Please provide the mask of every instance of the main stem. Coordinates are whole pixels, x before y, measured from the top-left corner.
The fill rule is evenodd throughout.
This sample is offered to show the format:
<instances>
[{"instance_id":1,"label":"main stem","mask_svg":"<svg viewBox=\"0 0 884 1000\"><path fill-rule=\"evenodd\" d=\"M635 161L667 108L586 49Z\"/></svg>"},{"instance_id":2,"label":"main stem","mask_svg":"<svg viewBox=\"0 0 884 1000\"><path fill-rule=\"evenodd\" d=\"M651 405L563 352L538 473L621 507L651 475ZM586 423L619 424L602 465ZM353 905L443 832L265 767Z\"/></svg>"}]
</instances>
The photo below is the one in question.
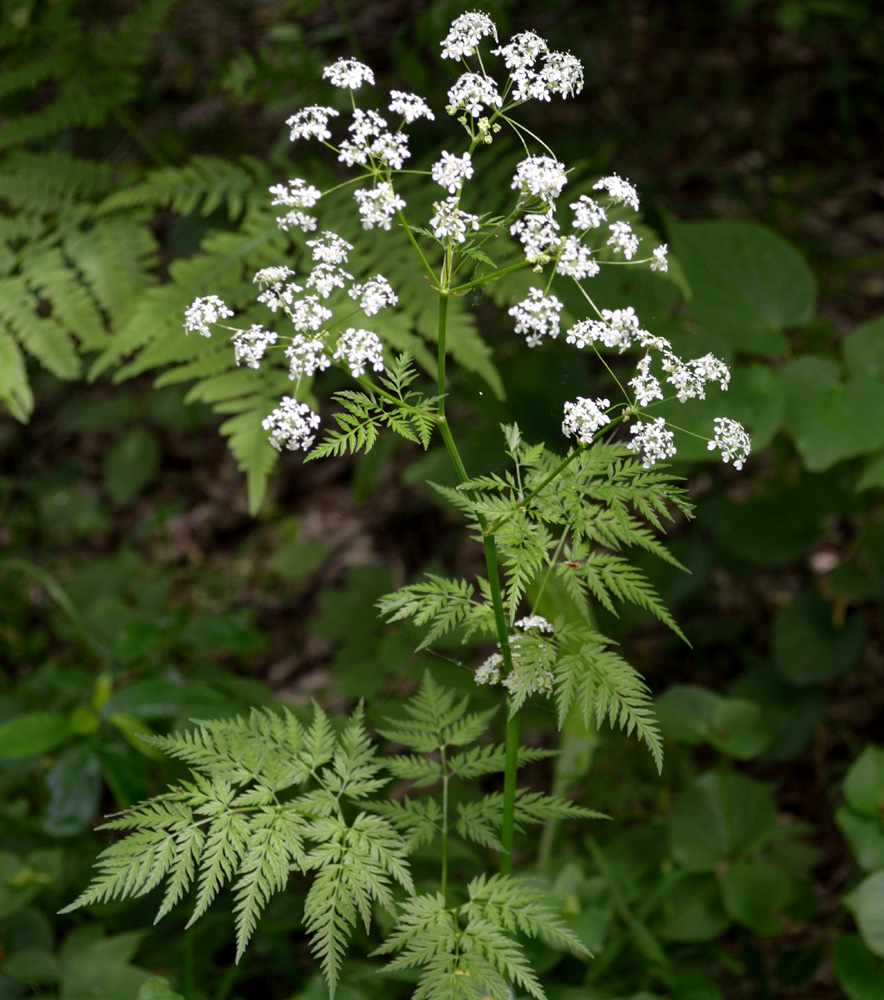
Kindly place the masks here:
<instances>
[{"instance_id":1,"label":"main stem","mask_svg":"<svg viewBox=\"0 0 884 1000\"><path fill-rule=\"evenodd\" d=\"M509 713L506 724L504 790L502 816L500 869L504 875L512 871L512 855L514 839L519 739L519 724L518 713ZM503 606L495 538L484 515L476 513L481 530L496 630L503 660L503 675L508 676L512 670L512 655L509 642L509 632ZM443 290L440 297L438 332L438 361L437 384L440 399L438 413L440 431L447 450L461 483L467 482L469 478L453 437L445 413L446 344L447 326L448 294ZM451 254L448 250L443 271L443 289L447 286L447 279L450 272Z\"/></svg>"}]
</instances>

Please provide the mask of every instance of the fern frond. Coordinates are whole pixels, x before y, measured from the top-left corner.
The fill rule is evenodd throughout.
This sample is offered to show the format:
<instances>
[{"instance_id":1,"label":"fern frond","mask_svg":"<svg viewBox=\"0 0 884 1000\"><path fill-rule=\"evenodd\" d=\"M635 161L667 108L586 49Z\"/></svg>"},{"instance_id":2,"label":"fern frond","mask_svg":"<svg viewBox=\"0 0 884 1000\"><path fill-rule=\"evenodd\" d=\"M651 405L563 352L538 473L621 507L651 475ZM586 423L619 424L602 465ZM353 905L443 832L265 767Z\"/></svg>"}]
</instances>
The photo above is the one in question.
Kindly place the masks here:
<instances>
[{"instance_id":1,"label":"fern frond","mask_svg":"<svg viewBox=\"0 0 884 1000\"><path fill-rule=\"evenodd\" d=\"M489 968L473 964L468 970L485 982L492 996L508 996L508 983L514 982L519 984L538 1000L544 1000L545 994L522 949L504 930L489 919L472 914L463 934L461 945L463 958L467 962L480 958L498 973L497 977L491 977Z\"/></svg>"},{"instance_id":2,"label":"fern frond","mask_svg":"<svg viewBox=\"0 0 884 1000\"><path fill-rule=\"evenodd\" d=\"M383 766L375 757L376 751L365 729L363 708L361 704L350 718L339 740L330 766L323 770L321 780L323 787L336 796L342 796L355 801L362 800L387 784L389 779L378 776Z\"/></svg>"},{"instance_id":3,"label":"fern frond","mask_svg":"<svg viewBox=\"0 0 884 1000\"><path fill-rule=\"evenodd\" d=\"M656 763L658 770L662 769L663 746L649 691L640 675L626 660L597 642L588 642L576 653L565 653L559 659L555 668L557 707L560 727L573 703L579 704L585 724L599 726L606 716L612 725L619 725L628 735L633 732L646 743Z\"/></svg>"},{"instance_id":4,"label":"fern frond","mask_svg":"<svg viewBox=\"0 0 884 1000\"><path fill-rule=\"evenodd\" d=\"M475 588L465 580L452 580L433 574L427 574L425 581L409 585L379 599L375 605L388 623L409 619L416 627L431 626L419 645L418 650L426 648L447 633L461 625L471 616L475 602Z\"/></svg>"},{"instance_id":5,"label":"fern frond","mask_svg":"<svg viewBox=\"0 0 884 1000\"><path fill-rule=\"evenodd\" d=\"M400 801L394 800L371 803L372 810L387 819L404 837L406 851L411 854L419 847L431 843L442 830L442 810L435 798L416 800L406 796Z\"/></svg>"}]
</instances>

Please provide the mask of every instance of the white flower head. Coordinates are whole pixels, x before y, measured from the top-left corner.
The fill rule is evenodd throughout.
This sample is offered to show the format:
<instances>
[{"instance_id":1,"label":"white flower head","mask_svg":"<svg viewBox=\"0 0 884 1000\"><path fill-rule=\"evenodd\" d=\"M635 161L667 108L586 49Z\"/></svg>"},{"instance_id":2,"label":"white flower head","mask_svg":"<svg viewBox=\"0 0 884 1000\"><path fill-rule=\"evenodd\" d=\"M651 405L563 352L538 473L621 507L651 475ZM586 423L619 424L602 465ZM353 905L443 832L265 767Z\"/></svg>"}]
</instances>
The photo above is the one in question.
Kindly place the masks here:
<instances>
[{"instance_id":1,"label":"white flower head","mask_svg":"<svg viewBox=\"0 0 884 1000\"><path fill-rule=\"evenodd\" d=\"M278 407L262 421L263 428L270 432L270 443L278 450L285 448L291 450L309 450L315 438L314 432L319 426L321 418L304 403L300 403L285 395Z\"/></svg>"},{"instance_id":2,"label":"white flower head","mask_svg":"<svg viewBox=\"0 0 884 1000\"><path fill-rule=\"evenodd\" d=\"M643 468L648 469L658 462L674 456L676 452L674 445L674 434L665 428L665 420L662 416L649 423L637 421L630 427L632 439L627 446L630 451L641 451Z\"/></svg>"},{"instance_id":3,"label":"white flower head","mask_svg":"<svg viewBox=\"0 0 884 1000\"><path fill-rule=\"evenodd\" d=\"M536 629L542 632L553 634L553 628L549 621L544 617L539 615L532 615L515 622L515 628L525 631L532 629Z\"/></svg>"},{"instance_id":4,"label":"white flower head","mask_svg":"<svg viewBox=\"0 0 884 1000\"><path fill-rule=\"evenodd\" d=\"M370 364L376 373L384 370L384 364L381 342L375 333L362 329L351 328L344 331L335 348L334 359L338 361L345 361L349 368L354 378L364 374L366 364Z\"/></svg>"},{"instance_id":5,"label":"white flower head","mask_svg":"<svg viewBox=\"0 0 884 1000\"><path fill-rule=\"evenodd\" d=\"M219 323L222 319L234 316L234 312L215 294L195 299L185 312L185 320L184 325L185 333L196 332L207 338L211 336L210 324Z\"/></svg>"},{"instance_id":6,"label":"white flower head","mask_svg":"<svg viewBox=\"0 0 884 1000\"><path fill-rule=\"evenodd\" d=\"M476 669L474 676L476 683L482 685L490 685L499 683L500 679L500 668L503 663L503 658L500 652L494 652Z\"/></svg>"},{"instance_id":7,"label":"white flower head","mask_svg":"<svg viewBox=\"0 0 884 1000\"><path fill-rule=\"evenodd\" d=\"M333 264L325 263L318 263L310 272L305 282L306 287L314 289L319 296L324 299L328 298L336 288L345 288L348 282L353 281L353 276L341 268Z\"/></svg>"},{"instance_id":8,"label":"white flower head","mask_svg":"<svg viewBox=\"0 0 884 1000\"><path fill-rule=\"evenodd\" d=\"M555 220L551 211L546 213L530 213L517 220L510 226L510 234L518 237L523 246L527 261L545 263L559 247L560 241L558 235L559 227Z\"/></svg>"},{"instance_id":9,"label":"white flower head","mask_svg":"<svg viewBox=\"0 0 884 1000\"><path fill-rule=\"evenodd\" d=\"M459 206L459 197L452 196L434 204L434 215L430 220L430 224L437 239L452 239L457 242L465 242L467 229L477 230L481 227L477 216L461 210Z\"/></svg>"},{"instance_id":10,"label":"white flower head","mask_svg":"<svg viewBox=\"0 0 884 1000\"><path fill-rule=\"evenodd\" d=\"M369 149L370 154L374 160L395 170L400 170L411 154L408 148L408 136L402 132L391 133L385 132L379 135L372 143Z\"/></svg>"},{"instance_id":11,"label":"white flower head","mask_svg":"<svg viewBox=\"0 0 884 1000\"><path fill-rule=\"evenodd\" d=\"M286 266L269 266L256 272L252 282L258 284L263 288L273 287L280 288L286 279L295 274Z\"/></svg>"},{"instance_id":12,"label":"white flower head","mask_svg":"<svg viewBox=\"0 0 884 1000\"><path fill-rule=\"evenodd\" d=\"M726 463L733 459L733 464L736 469L741 470L751 451L751 441L745 430L740 423L732 419L719 417L714 419L713 423L715 428L714 437L708 444L708 451L720 447L722 460Z\"/></svg>"},{"instance_id":13,"label":"white flower head","mask_svg":"<svg viewBox=\"0 0 884 1000\"><path fill-rule=\"evenodd\" d=\"M534 66L538 58L546 55L549 51L547 42L533 31L527 31L514 35L508 44L493 50L493 54L501 56L507 68L511 70L521 70Z\"/></svg>"},{"instance_id":14,"label":"white flower head","mask_svg":"<svg viewBox=\"0 0 884 1000\"><path fill-rule=\"evenodd\" d=\"M575 402L566 402L564 408L564 418L562 426L562 432L565 437L575 436L580 443L589 444L598 430L610 422L610 417L603 411L610 406L610 401L606 399L593 400L586 398L578 397Z\"/></svg>"},{"instance_id":15,"label":"white flower head","mask_svg":"<svg viewBox=\"0 0 884 1000\"><path fill-rule=\"evenodd\" d=\"M372 70L364 64L354 59L341 58L323 70L323 78L329 79L334 86L345 89L356 90L366 82L373 85L375 81Z\"/></svg>"},{"instance_id":16,"label":"white flower head","mask_svg":"<svg viewBox=\"0 0 884 1000\"><path fill-rule=\"evenodd\" d=\"M326 322L332 318L332 312L321 303L320 298L316 295L307 295L300 299L295 299L290 302L283 301L283 309L291 320L295 330L305 332L309 330L318 331Z\"/></svg>"},{"instance_id":17,"label":"white flower head","mask_svg":"<svg viewBox=\"0 0 884 1000\"><path fill-rule=\"evenodd\" d=\"M575 203L571 203L570 208L574 212L573 223L573 228L583 231L599 227L603 221L606 221L606 213L604 208L591 198L582 194Z\"/></svg>"},{"instance_id":18,"label":"white flower head","mask_svg":"<svg viewBox=\"0 0 884 1000\"><path fill-rule=\"evenodd\" d=\"M663 244L652 250L652 260L649 268L653 271L666 272L668 269L668 248L667 244Z\"/></svg>"},{"instance_id":19,"label":"white flower head","mask_svg":"<svg viewBox=\"0 0 884 1000\"><path fill-rule=\"evenodd\" d=\"M287 119L286 123L290 128L290 140L317 138L321 140L331 139L331 133L328 129L328 120L339 115L338 111L330 107L318 106L311 106L303 109Z\"/></svg>"},{"instance_id":20,"label":"white flower head","mask_svg":"<svg viewBox=\"0 0 884 1000\"><path fill-rule=\"evenodd\" d=\"M639 211L639 200L637 191L634 186L627 181L616 174L602 178L593 185L593 190L606 190L612 202L617 203L627 204L635 211Z\"/></svg>"},{"instance_id":21,"label":"white flower head","mask_svg":"<svg viewBox=\"0 0 884 1000\"><path fill-rule=\"evenodd\" d=\"M548 94L557 94L565 98L579 94L583 90L584 76L583 65L579 59L569 53L557 52L550 52L547 56L539 75L547 90L546 100L550 100Z\"/></svg>"},{"instance_id":22,"label":"white flower head","mask_svg":"<svg viewBox=\"0 0 884 1000\"><path fill-rule=\"evenodd\" d=\"M638 248L640 240L633 232L629 223L622 221L614 221L610 226L611 235L607 241L607 245L612 246L615 253L623 253L627 260L631 260Z\"/></svg>"},{"instance_id":23,"label":"white flower head","mask_svg":"<svg viewBox=\"0 0 884 1000\"><path fill-rule=\"evenodd\" d=\"M314 206L321 197L321 193L318 189L301 179L288 180L287 185L280 184L270 187L269 192L275 197L271 204L273 206L282 205L289 208L308 208Z\"/></svg>"},{"instance_id":24,"label":"white flower head","mask_svg":"<svg viewBox=\"0 0 884 1000\"><path fill-rule=\"evenodd\" d=\"M442 151L440 160L433 164L431 171L432 179L451 194L455 194L465 181L473 176L473 168L469 152L464 153L461 157Z\"/></svg>"},{"instance_id":25,"label":"white flower head","mask_svg":"<svg viewBox=\"0 0 884 1000\"><path fill-rule=\"evenodd\" d=\"M455 114L460 110L466 110L473 118L478 118L483 112L486 107L502 107L502 99L498 91L496 82L492 78L482 74L470 73L464 73L448 91L448 99L449 103L446 108L449 114Z\"/></svg>"},{"instance_id":26,"label":"white flower head","mask_svg":"<svg viewBox=\"0 0 884 1000\"><path fill-rule=\"evenodd\" d=\"M545 203L553 203L567 182L564 165L547 156L533 156L519 162L511 187L520 192L520 198L528 199L536 198Z\"/></svg>"},{"instance_id":27,"label":"white flower head","mask_svg":"<svg viewBox=\"0 0 884 1000\"><path fill-rule=\"evenodd\" d=\"M586 319L578 322L568 330L566 340L567 344L574 344L577 348L582 350L589 345L602 340L607 333L609 329L605 323L597 320Z\"/></svg>"},{"instance_id":28,"label":"white flower head","mask_svg":"<svg viewBox=\"0 0 884 1000\"><path fill-rule=\"evenodd\" d=\"M285 277L294 275L286 268L265 269L261 274L270 271L280 271L280 277L275 281L267 281L267 287L257 296L257 301L267 306L274 313L281 308L285 310L304 290L301 286L293 282L285 283ZM281 275L283 271L289 272L285 275Z\"/></svg>"},{"instance_id":29,"label":"white flower head","mask_svg":"<svg viewBox=\"0 0 884 1000\"><path fill-rule=\"evenodd\" d=\"M430 120L434 120L435 116L425 100L419 96L411 93L394 90L390 93L391 101L388 107L391 112L402 115L407 123L411 123L419 118L424 117Z\"/></svg>"},{"instance_id":30,"label":"white flower head","mask_svg":"<svg viewBox=\"0 0 884 1000\"><path fill-rule=\"evenodd\" d=\"M570 235L564 238L556 266L557 273L580 280L593 277L599 273L600 266L593 256L590 248L584 245L577 236Z\"/></svg>"},{"instance_id":31,"label":"white flower head","mask_svg":"<svg viewBox=\"0 0 884 1000\"><path fill-rule=\"evenodd\" d=\"M348 260L348 253L353 249L352 245L332 231L323 231L318 239L309 241L305 244L311 249L313 261L338 265L346 264Z\"/></svg>"},{"instance_id":32,"label":"white flower head","mask_svg":"<svg viewBox=\"0 0 884 1000\"><path fill-rule=\"evenodd\" d=\"M396 211L405 208L406 204L404 200L394 192L392 185L387 181L378 183L373 189L362 189L354 191L354 197L357 202L363 228L368 229L379 227L385 230L390 230L392 221Z\"/></svg>"},{"instance_id":33,"label":"white flower head","mask_svg":"<svg viewBox=\"0 0 884 1000\"><path fill-rule=\"evenodd\" d=\"M637 403L642 407L646 406L655 399L664 399L663 391L659 380L650 373L651 356L647 353L639 362L637 366L637 374L629 382L635 393Z\"/></svg>"},{"instance_id":34,"label":"white flower head","mask_svg":"<svg viewBox=\"0 0 884 1000\"><path fill-rule=\"evenodd\" d=\"M315 338L308 338L301 334L296 334L292 339L291 345L286 348L285 353L290 361L289 376L294 382L302 376L311 377L318 371L324 370L330 366L331 362L325 351L323 342Z\"/></svg>"},{"instance_id":35,"label":"white flower head","mask_svg":"<svg viewBox=\"0 0 884 1000\"><path fill-rule=\"evenodd\" d=\"M441 44L443 58L448 59L460 60L468 56L472 55L483 37L491 36L498 41L496 25L487 14L473 11L465 13L459 16L452 22L447 35Z\"/></svg>"},{"instance_id":36,"label":"white flower head","mask_svg":"<svg viewBox=\"0 0 884 1000\"><path fill-rule=\"evenodd\" d=\"M667 381L675 387L678 400L682 402L696 398L705 399L706 383L714 381L718 381L722 390L727 390L730 379L730 371L727 365L709 353L701 358L685 361L670 352L665 352L662 367L667 374Z\"/></svg>"},{"instance_id":37,"label":"white flower head","mask_svg":"<svg viewBox=\"0 0 884 1000\"><path fill-rule=\"evenodd\" d=\"M624 309L610 310L602 309L602 317L607 325L607 329L600 338L606 347L612 348L616 346L621 354L631 346L640 333L640 326L639 319L631 306Z\"/></svg>"},{"instance_id":38,"label":"white flower head","mask_svg":"<svg viewBox=\"0 0 884 1000\"><path fill-rule=\"evenodd\" d=\"M507 313L516 319L515 332L526 334L526 341L529 347L539 346L545 336L554 339L558 336L560 328L560 314L563 304L553 295L545 296L540 289L531 288L526 299L512 307Z\"/></svg>"},{"instance_id":39,"label":"white flower head","mask_svg":"<svg viewBox=\"0 0 884 1000\"><path fill-rule=\"evenodd\" d=\"M398 297L386 278L381 275L377 275L363 284L353 284L347 292L351 297L359 302L360 307L367 316L375 315L383 308L397 305Z\"/></svg>"},{"instance_id":40,"label":"white flower head","mask_svg":"<svg viewBox=\"0 0 884 1000\"><path fill-rule=\"evenodd\" d=\"M238 367L243 361L249 368L258 369L260 361L269 345L277 342L277 334L266 330L259 324L253 324L249 330L238 330L233 333L231 339L233 343L235 360Z\"/></svg>"},{"instance_id":41,"label":"white flower head","mask_svg":"<svg viewBox=\"0 0 884 1000\"><path fill-rule=\"evenodd\" d=\"M305 233L315 231L318 224L316 218L298 209L292 209L286 215L277 217L277 224L280 229L287 232L294 229L299 230Z\"/></svg>"}]
</instances>

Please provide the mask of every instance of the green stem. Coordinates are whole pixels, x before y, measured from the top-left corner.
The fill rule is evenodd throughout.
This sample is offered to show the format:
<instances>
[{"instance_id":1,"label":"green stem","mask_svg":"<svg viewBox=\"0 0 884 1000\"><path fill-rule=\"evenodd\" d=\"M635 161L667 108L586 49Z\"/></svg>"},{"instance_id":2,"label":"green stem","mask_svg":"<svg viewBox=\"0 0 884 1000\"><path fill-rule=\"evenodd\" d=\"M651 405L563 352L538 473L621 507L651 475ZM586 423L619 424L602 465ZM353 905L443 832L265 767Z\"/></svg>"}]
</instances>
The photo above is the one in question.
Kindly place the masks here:
<instances>
[{"instance_id":1,"label":"green stem","mask_svg":"<svg viewBox=\"0 0 884 1000\"><path fill-rule=\"evenodd\" d=\"M506 727L504 793L501 836L502 850L500 862L501 871L505 874L511 872L515 822L515 808L519 739L518 713L509 713ZM481 530L496 630L503 660L503 677L509 676L513 667L508 628L504 611L495 539L484 515L476 513ZM469 478L453 437L444 409L447 314L447 296L443 293L440 297L438 347L439 428L447 451L461 483L467 482Z\"/></svg>"},{"instance_id":2,"label":"green stem","mask_svg":"<svg viewBox=\"0 0 884 1000\"><path fill-rule=\"evenodd\" d=\"M449 775L445 753L445 747L441 747L440 752L442 775L442 835L441 858L441 896L446 899L447 889L448 861L448 838L449 822L448 811L449 789Z\"/></svg>"}]
</instances>

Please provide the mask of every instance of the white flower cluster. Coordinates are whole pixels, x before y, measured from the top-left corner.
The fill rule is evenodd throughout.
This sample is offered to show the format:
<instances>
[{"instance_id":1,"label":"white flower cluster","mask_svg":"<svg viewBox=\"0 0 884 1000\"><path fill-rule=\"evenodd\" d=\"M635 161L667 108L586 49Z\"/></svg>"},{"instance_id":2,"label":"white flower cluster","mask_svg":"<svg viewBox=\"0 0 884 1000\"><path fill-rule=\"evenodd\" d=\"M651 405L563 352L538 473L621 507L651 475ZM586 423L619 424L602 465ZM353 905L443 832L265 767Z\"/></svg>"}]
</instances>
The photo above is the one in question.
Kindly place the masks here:
<instances>
[{"instance_id":1,"label":"white flower cluster","mask_svg":"<svg viewBox=\"0 0 884 1000\"><path fill-rule=\"evenodd\" d=\"M278 407L262 421L263 428L269 432L271 444L278 450L285 448L291 450L302 449L306 451L312 446L315 437L314 432L319 426L321 418L305 403L301 403L285 395Z\"/></svg>"},{"instance_id":2,"label":"white flower cluster","mask_svg":"<svg viewBox=\"0 0 884 1000\"><path fill-rule=\"evenodd\" d=\"M519 163L511 187L520 192L520 199L530 200L536 199L548 204L553 203L567 182L565 167L548 156L531 156Z\"/></svg>"},{"instance_id":3,"label":"white flower cluster","mask_svg":"<svg viewBox=\"0 0 884 1000\"><path fill-rule=\"evenodd\" d=\"M490 36L497 40L497 29L494 23L488 15L480 12L467 12L457 17L452 23L446 38L441 42L442 52L442 57L446 59L461 60L473 54L482 38Z\"/></svg>"},{"instance_id":4,"label":"white flower cluster","mask_svg":"<svg viewBox=\"0 0 884 1000\"><path fill-rule=\"evenodd\" d=\"M526 334L526 341L529 347L539 346L545 336L554 339L559 335L562 304L555 295L545 296L540 289L531 288L527 299L513 306L507 313L516 319L515 332Z\"/></svg>"},{"instance_id":5,"label":"white flower cluster","mask_svg":"<svg viewBox=\"0 0 884 1000\"><path fill-rule=\"evenodd\" d=\"M382 308L397 305L398 297L385 277L381 275L377 275L363 284L353 284L347 293L354 299L358 300L361 309L368 316L376 315Z\"/></svg>"},{"instance_id":6,"label":"white flower cluster","mask_svg":"<svg viewBox=\"0 0 884 1000\"><path fill-rule=\"evenodd\" d=\"M316 338L308 338L299 333L294 336L291 343L285 350L285 354L290 360L289 376L294 382L304 376L311 377L318 371L324 370L330 366L331 362L325 351L325 346L323 340Z\"/></svg>"},{"instance_id":7,"label":"white flower cluster","mask_svg":"<svg viewBox=\"0 0 884 1000\"><path fill-rule=\"evenodd\" d=\"M188 307L185 313L184 333L196 332L207 338L211 336L210 326L234 315L233 311L216 295L211 295L198 298Z\"/></svg>"},{"instance_id":8,"label":"white flower cluster","mask_svg":"<svg viewBox=\"0 0 884 1000\"><path fill-rule=\"evenodd\" d=\"M597 431L603 426L610 423L610 417L602 411L610 407L610 400L606 399L593 400L586 398L578 397L576 402L566 402L564 406L565 417L562 426L562 433L566 438L574 435L581 444L589 444Z\"/></svg>"},{"instance_id":9,"label":"white flower cluster","mask_svg":"<svg viewBox=\"0 0 884 1000\"><path fill-rule=\"evenodd\" d=\"M429 220L436 239L451 240L464 243L468 229L478 230L480 226L478 217L460 209L458 196L453 196L434 204L435 215Z\"/></svg>"},{"instance_id":10,"label":"white flower cluster","mask_svg":"<svg viewBox=\"0 0 884 1000\"><path fill-rule=\"evenodd\" d=\"M559 227L550 211L543 213L530 213L516 220L510 227L510 233L518 238L523 246L526 258L529 262L546 263L560 248L560 240L558 235Z\"/></svg>"},{"instance_id":11,"label":"white flower cluster","mask_svg":"<svg viewBox=\"0 0 884 1000\"><path fill-rule=\"evenodd\" d=\"M250 368L257 369L269 345L276 343L278 338L276 333L265 330L260 324L253 324L249 330L238 330L233 333L231 338L234 348L234 354L237 367L243 362Z\"/></svg>"},{"instance_id":12,"label":"white flower cluster","mask_svg":"<svg viewBox=\"0 0 884 1000\"><path fill-rule=\"evenodd\" d=\"M322 75L324 79L329 79L334 86L345 89L356 90L365 83L374 85L374 76L372 71L369 67L354 59L340 58L336 63L325 68Z\"/></svg>"},{"instance_id":13,"label":"white flower cluster","mask_svg":"<svg viewBox=\"0 0 884 1000\"><path fill-rule=\"evenodd\" d=\"M382 180L372 189L364 189L354 191L363 228L368 229L379 227L389 232L394 214L406 207L404 200L396 194L390 182Z\"/></svg>"},{"instance_id":14,"label":"white flower cluster","mask_svg":"<svg viewBox=\"0 0 884 1000\"><path fill-rule=\"evenodd\" d=\"M719 417L713 420L715 430L713 439L708 443L708 450L721 449L722 462L728 463L732 458L734 467L740 470L751 452L751 441L741 424L732 419Z\"/></svg>"},{"instance_id":15,"label":"white flower cluster","mask_svg":"<svg viewBox=\"0 0 884 1000\"><path fill-rule=\"evenodd\" d=\"M455 114L459 111L466 111L474 118L479 118L486 108L501 108L503 101L494 78L481 74L468 72L461 75L448 92L448 104L446 110L451 114Z\"/></svg>"},{"instance_id":16,"label":"white flower cluster","mask_svg":"<svg viewBox=\"0 0 884 1000\"><path fill-rule=\"evenodd\" d=\"M366 364L370 364L374 370L379 372L384 370L384 364L381 343L377 335L370 331L351 327L345 330L337 343L334 354L334 359L338 361L345 361L354 377L358 377L364 374Z\"/></svg>"},{"instance_id":17,"label":"white flower cluster","mask_svg":"<svg viewBox=\"0 0 884 1000\"><path fill-rule=\"evenodd\" d=\"M665 420L662 416L648 423L637 421L630 428L632 438L627 446L630 451L640 451L644 468L647 469L657 463L675 455L674 434L665 427Z\"/></svg>"},{"instance_id":18,"label":"white flower cluster","mask_svg":"<svg viewBox=\"0 0 884 1000\"><path fill-rule=\"evenodd\" d=\"M393 90L390 95L391 99L388 109L392 112L403 116L406 123L410 124L421 117L431 120L435 120L435 116L425 100L419 96L408 92Z\"/></svg>"},{"instance_id":19,"label":"white flower cluster","mask_svg":"<svg viewBox=\"0 0 884 1000\"><path fill-rule=\"evenodd\" d=\"M440 159L432 166L431 175L433 180L453 195L461 188L465 180L470 179L473 175L473 168L469 152L464 153L460 158L450 153L443 151Z\"/></svg>"},{"instance_id":20,"label":"white flower cluster","mask_svg":"<svg viewBox=\"0 0 884 1000\"><path fill-rule=\"evenodd\" d=\"M533 629L552 634L553 630L552 626L548 620L544 617L539 615L532 615L515 622L515 627L523 631L527 631Z\"/></svg>"},{"instance_id":21,"label":"white flower cluster","mask_svg":"<svg viewBox=\"0 0 884 1000\"><path fill-rule=\"evenodd\" d=\"M568 53L550 51L545 40L531 30L516 35L509 43L494 50L494 54L502 56L510 74L513 100L521 102L530 99L549 101L554 93L564 97L573 96L581 92L584 81L583 68L580 60ZM538 60L542 60L542 65L537 69Z\"/></svg>"},{"instance_id":22,"label":"white flower cluster","mask_svg":"<svg viewBox=\"0 0 884 1000\"><path fill-rule=\"evenodd\" d=\"M290 129L290 140L294 142L298 139L317 139L321 141L329 140L332 136L327 124L330 118L339 116L339 112L333 108L322 106L310 106L292 115L286 122Z\"/></svg>"}]
</instances>

